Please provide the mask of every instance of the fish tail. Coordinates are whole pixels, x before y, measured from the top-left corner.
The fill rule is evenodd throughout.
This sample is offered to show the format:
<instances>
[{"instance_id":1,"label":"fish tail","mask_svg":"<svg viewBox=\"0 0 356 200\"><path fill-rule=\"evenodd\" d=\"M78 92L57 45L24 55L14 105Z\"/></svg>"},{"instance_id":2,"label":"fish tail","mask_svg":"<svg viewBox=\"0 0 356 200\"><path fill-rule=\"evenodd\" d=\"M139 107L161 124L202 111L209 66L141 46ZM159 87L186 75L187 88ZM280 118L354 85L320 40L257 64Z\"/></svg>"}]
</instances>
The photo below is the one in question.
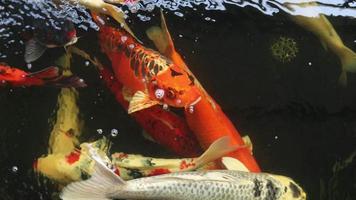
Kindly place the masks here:
<instances>
[{"instance_id":1,"label":"fish tail","mask_svg":"<svg viewBox=\"0 0 356 200\"><path fill-rule=\"evenodd\" d=\"M231 139L227 136L225 136L220 138L210 145L208 149L196 160L196 167L198 168L206 164L222 157L227 154L235 151L239 148L241 148L241 146L235 145L231 145Z\"/></svg>"},{"instance_id":2,"label":"fish tail","mask_svg":"<svg viewBox=\"0 0 356 200\"><path fill-rule=\"evenodd\" d=\"M344 47L341 52L340 54L342 66L342 70L340 75L339 78L339 84L343 86L346 86L347 84L347 72L350 72L355 73L356 71L356 53L354 52L350 49L346 47Z\"/></svg>"},{"instance_id":3,"label":"fish tail","mask_svg":"<svg viewBox=\"0 0 356 200\"><path fill-rule=\"evenodd\" d=\"M106 3L105 6L105 7L113 18L118 22L119 22L123 29L133 36L136 40L137 38L132 31L125 21L125 13L120 9L115 6Z\"/></svg>"},{"instance_id":4,"label":"fish tail","mask_svg":"<svg viewBox=\"0 0 356 200\"><path fill-rule=\"evenodd\" d=\"M94 172L90 179L83 181L75 182L68 185L63 189L59 197L64 200L109 200L114 198L112 192L117 192L121 187L119 186L123 186L127 183L113 172L101 161L97 158L92 158L95 162L94 167Z\"/></svg>"},{"instance_id":5,"label":"fish tail","mask_svg":"<svg viewBox=\"0 0 356 200\"><path fill-rule=\"evenodd\" d=\"M60 76L54 79L49 80L45 80L45 84L48 86L52 87L65 88L69 87L78 88L82 88L87 86L83 79L80 78L76 76L71 75L73 76Z\"/></svg>"}]
</instances>

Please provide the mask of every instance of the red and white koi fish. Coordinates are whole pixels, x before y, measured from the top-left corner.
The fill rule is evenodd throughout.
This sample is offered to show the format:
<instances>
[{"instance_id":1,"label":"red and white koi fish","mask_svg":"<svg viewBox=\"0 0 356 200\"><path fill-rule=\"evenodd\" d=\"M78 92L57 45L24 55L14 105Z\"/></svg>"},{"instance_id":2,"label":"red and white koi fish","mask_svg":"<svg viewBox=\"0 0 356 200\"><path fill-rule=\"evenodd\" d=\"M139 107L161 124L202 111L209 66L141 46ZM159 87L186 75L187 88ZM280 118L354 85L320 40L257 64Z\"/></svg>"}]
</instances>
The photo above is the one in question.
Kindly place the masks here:
<instances>
[{"instance_id":1,"label":"red and white koi fish","mask_svg":"<svg viewBox=\"0 0 356 200\"><path fill-rule=\"evenodd\" d=\"M67 76L67 77L59 75L59 69L56 67L49 67L37 72L29 73L19 69L8 66L9 65L0 64L0 86L4 86L8 85L13 87L30 86L40 86L45 85L57 87L85 87L86 85L83 80L75 76Z\"/></svg>"},{"instance_id":2,"label":"red and white koi fish","mask_svg":"<svg viewBox=\"0 0 356 200\"><path fill-rule=\"evenodd\" d=\"M198 157L192 158L169 159L146 157L140 155L136 155L123 153L116 153L112 155L111 154L112 160L106 154L109 144L105 138L92 143L84 143L80 145L81 149L75 149L71 152L66 154L62 153L53 153L38 159L34 164L34 169L49 178L63 184L67 184L74 181L78 181L83 179L83 177L92 176L94 163L90 155L94 153L103 161L114 168L115 173L125 180L129 180L137 178L145 177L177 172L200 170L216 169L215 163L213 161L240 147L230 144L229 138L225 137L216 141L202 154Z\"/></svg>"}]
</instances>

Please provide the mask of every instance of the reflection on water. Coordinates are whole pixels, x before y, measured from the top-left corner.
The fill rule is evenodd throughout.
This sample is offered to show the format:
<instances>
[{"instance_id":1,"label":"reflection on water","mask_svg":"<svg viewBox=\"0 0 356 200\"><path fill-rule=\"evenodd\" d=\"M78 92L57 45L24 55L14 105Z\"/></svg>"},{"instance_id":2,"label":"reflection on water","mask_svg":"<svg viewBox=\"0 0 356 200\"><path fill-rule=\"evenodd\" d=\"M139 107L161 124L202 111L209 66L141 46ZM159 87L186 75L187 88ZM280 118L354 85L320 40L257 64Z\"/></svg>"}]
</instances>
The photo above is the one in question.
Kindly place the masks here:
<instances>
[{"instance_id":1,"label":"reflection on water","mask_svg":"<svg viewBox=\"0 0 356 200\"><path fill-rule=\"evenodd\" d=\"M353 35L348 35L343 32L347 28L338 26L341 38L326 18L314 18L316 23L309 26L303 26L301 22L307 22L308 19L299 18L300 25L318 36L324 34L331 37L320 37L321 46L315 38L285 19L290 15L301 15L309 17L323 15L351 17L350 23L356 15L356 3L352 1L336 0L305 1L301 0L246 0L128 0L122 5L114 5L123 9L132 21L149 21L159 15L150 15L160 8L179 16L176 22L189 24L185 31L180 25L170 24L175 41L180 46L190 62L207 68L196 68L197 75L201 77L208 74L206 83L213 82L208 89L222 102L223 109L229 110L228 102L238 108L229 113L235 113L238 128L245 129L256 139L256 157L271 171L281 171L288 175L297 177L312 197L320 196L321 200L354 200L356 188L351 184L356 181L355 170L356 158L354 153L345 161L337 162L333 168L329 164L350 152L343 149L351 149L356 130L348 131L354 122L354 74L347 88L337 87L336 79L340 76L341 64L348 63L342 59L353 57ZM15 196L24 199L47 199L52 197L55 186L42 180L37 183L31 167L32 161L45 151L48 134L47 120L56 103L57 90L21 88L1 90L0 101L4 111L0 116L0 174L6 174L0 181L0 199L9 200ZM80 30L84 32L98 29L87 9L78 4L62 0L60 7L48 0L2 0L0 4L0 62L15 62L23 58L24 33L34 31L34 21L42 21L54 29L58 29L58 19L69 18ZM110 135L112 140L119 139L123 141L125 148L146 151L145 147L127 144L127 139L142 144L147 144L139 139L140 127L128 120L126 112L120 109L107 90L103 91L103 99L96 91L102 91L104 86L98 84L98 89L80 90L81 100L81 114L87 118L89 128L84 131L100 135ZM251 18L225 18L215 14L201 15L205 20L219 23L210 23L211 28L204 27L204 20L190 21L186 14L209 10L229 11L239 6L236 13L252 12ZM88 61L81 60L75 64L84 75L94 71ZM86 45L87 49L96 48L97 44L86 42L94 36L85 35L77 45ZM313 181L318 178L320 166L329 173L333 170L333 175L327 174L320 181L320 186ZM254 22L260 17L269 22L274 14L284 14L274 18L275 23L266 23L269 28L264 28L265 21ZM18 55L18 60L7 60L9 54ZM334 144L335 137L342 138L343 144ZM192 27L197 28L201 32L189 34ZM252 114L241 117L244 108ZM17 144L19 137L32 143L20 141L22 145ZM120 121L113 118L113 114L121 115ZM98 83L97 74L93 72L94 82ZM299 166L299 161L311 161L312 164L304 163ZM345 71L350 72L356 68L349 65L350 69ZM45 57L42 61L48 63L52 62ZM335 54L323 50L322 45ZM316 154L308 149L316 149ZM275 43L267 44L269 39ZM271 25L280 26L275 29ZM273 55L275 59L269 59Z\"/></svg>"},{"instance_id":2,"label":"reflection on water","mask_svg":"<svg viewBox=\"0 0 356 200\"><path fill-rule=\"evenodd\" d=\"M153 10L153 7L160 7L176 11L183 7L187 7L194 8L195 6L204 5L206 10L225 10L227 5L232 5L240 7L252 7L262 12L267 15L272 15L282 11L292 15L315 16L322 14L334 16L345 16L354 18L356 15L356 3L352 1L336 0L332 1L328 0L315 1L309 0L179 0L175 1L167 0L145 0L141 1L137 1L133 3L128 3L130 8L135 11L140 9L147 11Z\"/></svg>"}]
</instances>

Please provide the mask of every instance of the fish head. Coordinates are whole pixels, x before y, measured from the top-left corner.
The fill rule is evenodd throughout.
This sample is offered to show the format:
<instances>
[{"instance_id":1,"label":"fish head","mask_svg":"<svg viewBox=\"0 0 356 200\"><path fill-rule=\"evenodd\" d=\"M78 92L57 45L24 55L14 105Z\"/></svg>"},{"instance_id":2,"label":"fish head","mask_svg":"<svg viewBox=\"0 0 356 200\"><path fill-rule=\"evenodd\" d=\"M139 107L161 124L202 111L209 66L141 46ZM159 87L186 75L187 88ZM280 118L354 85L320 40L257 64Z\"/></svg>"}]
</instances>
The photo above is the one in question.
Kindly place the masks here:
<instances>
[{"instance_id":1,"label":"fish head","mask_svg":"<svg viewBox=\"0 0 356 200\"><path fill-rule=\"evenodd\" d=\"M294 181L291 178L283 176L277 175L273 175L274 180L275 179L282 184L283 188L282 189L282 194L280 198L282 200L306 200L307 196L303 189Z\"/></svg>"},{"instance_id":2,"label":"fish head","mask_svg":"<svg viewBox=\"0 0 356 200\"><path fill-rule=\"evenodd\" d=\"M68 46L76 43L78 39L76 30L72 22L68 20L66 20L63 27L64 35L64 46Z\"/></svg>"},{"instance_id":3,"label":"fish head","mask_svg":"<svg viewBox=\"0 0 356 200\"><path fill-rule=\"evenodd\" d=\"M170 106L180 108L192 109L201 99L201 93L198 87L195 85L193 76L184 70L177 67L170 67L166 72L160 73L154 78L151 81L149 89L150 96L152 97L161 104Z\"/></svg>"},{"instance_id":4,"label":"fish head","mask_svg":"<svg viewBox=\"0 0 356 200\"><path fill-rule=\"evenodd\" d=\"M42 21L36 23L34 27L35 28L34 32L34 36L36 40L37 41L41 44L49 48L68 46L77 42L78 38L77 36L77 32L73 23L73 22L68 19L62 19L58 20L58 24L55 26L46 24Z\"/></svg>"}]
</instances>

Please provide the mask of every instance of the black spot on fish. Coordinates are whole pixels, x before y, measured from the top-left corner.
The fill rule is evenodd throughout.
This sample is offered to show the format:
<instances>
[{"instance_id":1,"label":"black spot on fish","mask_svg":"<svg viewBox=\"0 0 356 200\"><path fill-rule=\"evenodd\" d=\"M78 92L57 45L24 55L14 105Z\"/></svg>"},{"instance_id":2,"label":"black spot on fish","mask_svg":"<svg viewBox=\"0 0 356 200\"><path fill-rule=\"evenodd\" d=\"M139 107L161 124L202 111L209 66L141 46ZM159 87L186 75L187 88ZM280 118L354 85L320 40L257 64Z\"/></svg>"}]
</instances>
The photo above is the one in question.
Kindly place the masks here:
<instances>
[{"instance_id":1,"label":"black spot on fish","mask_svg":"<svg viewBox=\"0 0 356 200\"><path fill-rule=\"evenodd\" d=\"M172 69L170 69L171 73L172 78L173 77L178 76L184 75L183 74Z\"/></svg>"},{"instance_id":2,"label":"black spot on fish","mask_svg":"<svg viewBox=\"0 0 356 200\"><path fill-rule=\"evenodd\" d=\"M140 51L138 55L139 59L142 60L143 60L144 56L145 55L143 51Z\"/></svg>"},{"instance_id":3,"label":"black spot on fish","mask_svg":"<svg viewBox=\"0 0 356 200\"><path fill-rule=\"evenodd\" d=\"M257 180L259 179L254 179L254 189L253 187L254 193L254 197L260 197L261 195L262 185L261 181Z\"/></svg>"},{"instance_id":4,"label":"black spot on fish","mask_svg":"<svg viewBox=\"0 0 356 200\"><path fill-rule=\"evenodd\" d=\"M123 49L123 45L120 43L118 43L117 49L121 51Z\"/></svg>"},{"instance_id":5,"label":"black spot on fish","mask_svg":"<svg viewBox=\"0 0 356 200\"><path fill-rule=\"evenodd\" d=\"M268 180L266 185L267 191L266 197L265 200L276 200L277 198L277 194L279 191L278 187L270 180Z\"/></svg>"},{"instance_id":6,"label":"black spot on fish","mask_svg":"<svg viewBox=\"0 0 356 200\"><path fill-rule=\"evenodd\" d=\"M137 58L134 63L134 72L136 77L139 76L139 72L140 68L139 61Z\"/></svg>"},{"instance_id":7,"label":"black spot on fish","mask_svg":"<svg viewBox=\"0 0 356 200\"><path fill-rule=\"evenodd\" d=\"M150 63L149 61L148 67L149 71L152 71L153 67L154 67L155 63L156 62L152 61Z\"/></svg>"},{"instance_id":8,"label":"black spot on fish","mask_svg":"<svg viewBox=\"0 0 356 200\"><path fill-rule=\"evenodd\" d=\"M187 73L189 80L190 78L191 83L189 85L193 86L194 84L195 86L195 78L191 75L188 73Z\"/></svg>"},{"instance_id":9,"label":"black spot on fish","mask_svg":"<svg viewBox=\"0 0 356 200\"><path fill-rule=\"evenodd\" d=\"M159 65L157 64L155 65L154 66L154 74L157 75L159 71Z\"/></svg>"},{"instance_id":10,"label":"black spot on fish","mask_svg":"<svg viewBox=\"0 0 356 200\"><path fill-rule=\"evenodd\" d=\"M129 169L128 175L133 178L134 178L134 179L143 177L143 174L137 169Z\"/></svg>"},{"instance_id":11,"label":"black spot on fish","mask_svg":"<svg viewBox=\"0 0 356 200\"><path fill-rule=\"evenodd\" d=\"M87 173L85 171L81 171L80 174L82 180L86 180L90 178L91 176Z\"/></svg>"},{"instance_id":12,"label":"black spot on fish","mask_svg":"<svg viewBox=\"0 0 356 200\"><path fill-rule=\"evenodd\" d=\"M146 79L146 69L141 63L141 72L142 78ZM142 61L142 63L143 63L143 62Z\"/></svg>"},{"instance_id":13,"label":"black spot on fish","mask_svg":"<svg viewBox=\"0 0 356 200\"><path fill-rule=\"evenodd\" d=\"M131 52L130 48L126 47L124 53L125 51L125 55L128 57L129 57Z\"/></svg>"},{"instance_id":14,"label":"black spot on fish","mask_svg":"<svg viewBox=\"0 0 356 200\"><path fill-rule=\"evenodd\" d=\"M133 71L134 70L134 66L135 60L134 58L131 58L130 63L130 67Z\"/></svg>"},{"instance_id":15,"label":"black spot on fish","mask_svg":"<svg viewBox=\"0 0 356 200\"><path fill-rule=\"evenodd\" d=\"M155 165L156 164L152 162L152 158L146 160L144 160L144 164L151 167Z\"/></svg>"},{"instance_id":16,"label":"black spot on fish","mask_svg":"<svg viewBox=\"0 0 356 200\"><path fill-rule=\"evenodd\" d=\"M294 198L295 197L296 198L300 196L301 194L301 192L299 188L294 183L290 182L289 187L291 190Z\"/></svg>"}]
</instances>

